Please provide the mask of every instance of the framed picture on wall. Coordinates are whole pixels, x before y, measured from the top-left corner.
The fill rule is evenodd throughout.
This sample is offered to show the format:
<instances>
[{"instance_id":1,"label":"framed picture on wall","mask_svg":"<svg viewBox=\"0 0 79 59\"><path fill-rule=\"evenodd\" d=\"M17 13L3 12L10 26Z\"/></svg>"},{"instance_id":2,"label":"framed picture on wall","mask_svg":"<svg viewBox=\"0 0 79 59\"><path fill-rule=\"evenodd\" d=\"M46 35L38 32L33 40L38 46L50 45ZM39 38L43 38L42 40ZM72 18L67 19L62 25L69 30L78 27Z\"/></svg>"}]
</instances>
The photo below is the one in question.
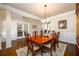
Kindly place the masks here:
<instances>
[{"instance_id":1,"label":"framed picture on wall","mask_svg":"<svg viewBox=\"0 0 79 59\"><path fill-rule=\"evenodd\" d=\"M61 29L66 29L67 27L67 20L62 20L58 22L58 28Z\"/></svg>"}]
</instances>

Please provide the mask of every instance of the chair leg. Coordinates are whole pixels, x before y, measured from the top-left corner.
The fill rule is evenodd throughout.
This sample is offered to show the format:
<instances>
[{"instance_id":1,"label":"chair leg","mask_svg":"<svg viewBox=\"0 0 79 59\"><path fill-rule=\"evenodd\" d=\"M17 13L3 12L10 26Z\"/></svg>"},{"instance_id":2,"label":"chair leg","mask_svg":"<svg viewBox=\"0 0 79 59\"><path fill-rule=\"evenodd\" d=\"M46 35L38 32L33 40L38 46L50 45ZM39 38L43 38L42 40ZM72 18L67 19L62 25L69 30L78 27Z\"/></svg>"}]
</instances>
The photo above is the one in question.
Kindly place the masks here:
<instances>
[{"instance_id":1,"label":"chair leg","mask_svg":"<svg viewBox=\"0 0 79 59\"><path fill-rule=\"evenodd\" d=\"M56 44L54 42L53 47L54 53L56 50Z\"/></svg>"},{"instance_id":2,"label":"chair leg","mask_svg":"<svg viewBox=\"0 0 79 59\"><path fill-rule=\"evenodd\" d=\"M59 45L57 41L57 46L59 49Z\"/></svg>"},{"instance_id":3,"label":"chair leg","mask_svg":"<svg viewBox=\"0 0 79 59\"><path fill-rule=\"evenodd\" d=\"M41 50L41 56L43 56L43 50L42 46L40 46Z\"/></svg>"},{"instance_id":4,"label":"chair leg","mask_svg":"<svg viewBox=\"0 0 79 59\"><path fill-rule=\"evenodd\" d=\"M52 50L50 50L50 54L52 57L53 53L52 55Z\"/></svg>"},{"instance_id":5,"label":"chair leg","mask_svg":"<svg viewBox=\"0 0 79 59\"><path fill-rule=\"evenodd\" d=\"M43 56L43 52L41 50L41 56Z\"/></svg>"},{"instance_id":6,"label":"chair leg","mask_svg":"<svg viewBox=\"0 0 79 59\"><path fill-rule=\"evenodd\" d=\"M32 52L32 56L34 56L33 50Z\"/></svg>"},{"instance_id":7,"label":"chair leg","mask_svg":"<svg viewBox=\"0 0 79 59\"><path fill-rule=\"evenodd\" d=\"M29 48L28 46L27 55L28 57L29 52Z\"/></svg>"}]
</instances>

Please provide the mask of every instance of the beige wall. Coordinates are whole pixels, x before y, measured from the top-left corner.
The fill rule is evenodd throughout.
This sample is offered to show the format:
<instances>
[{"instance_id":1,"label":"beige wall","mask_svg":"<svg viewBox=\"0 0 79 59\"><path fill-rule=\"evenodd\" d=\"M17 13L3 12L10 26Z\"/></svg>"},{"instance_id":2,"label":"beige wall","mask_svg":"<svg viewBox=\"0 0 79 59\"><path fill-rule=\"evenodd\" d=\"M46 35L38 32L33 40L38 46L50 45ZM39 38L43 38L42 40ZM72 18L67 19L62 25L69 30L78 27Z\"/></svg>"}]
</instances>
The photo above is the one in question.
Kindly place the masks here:
<instances>
[{"instance_id":1,"label":"beige wall","mask_svg":"<svg viewBox=\"0 0 79 59\"><path fill-rule=\"evenodd\" d=\"M49 19L51 22L51 30L59 31L60 33L60 41L62 41L70 43L76 44L76 17L75 10L73 10L62 14L60 14L56 16L50 17ZM67 20L67 28L65 29L59 29L58 26L58 22L62 20Z\"/></svg>"}]
</instances>

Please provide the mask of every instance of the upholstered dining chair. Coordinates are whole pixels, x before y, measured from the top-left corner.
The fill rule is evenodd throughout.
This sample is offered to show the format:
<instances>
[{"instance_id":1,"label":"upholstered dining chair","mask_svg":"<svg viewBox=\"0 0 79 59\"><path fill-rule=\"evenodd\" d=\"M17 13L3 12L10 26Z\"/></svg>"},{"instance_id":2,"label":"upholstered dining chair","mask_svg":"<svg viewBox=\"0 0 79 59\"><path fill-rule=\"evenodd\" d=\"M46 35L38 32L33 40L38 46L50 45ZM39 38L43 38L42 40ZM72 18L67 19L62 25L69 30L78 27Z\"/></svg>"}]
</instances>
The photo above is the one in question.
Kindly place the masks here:
<instances>
[{"instance_id":1,"label":"upholstered dining chair","mask_svg":"<svg viewBox=\"0 0 79 59\"><path fill-rule=\"evenodd\" d=\"M26 42L27 48L27 55L28 57L30 46L31 48L30 43L30 37L28 33L24 33Z\"/></svg>"},{"instance_id":2,"label":"upholstered dining chair","mask_svg":"<svg viewBox=\"0 0 79 59\"><path fill-rule=\"evenodd\" d=\"M40 49L39 45L36 44L31 41L32 42L31 46L32 44L32 48L30 49L32 53L32 56L36 55L38 51L39 47Z\"/></svg>"},{"instance_id":3,"label":"upholstered dining chair","mask_svg":"<svg viewBox=\"0 0 79 59\"><path fill-rule=\"evenodd\" d=\"M36 54L37 50L38 48L39 50L39 46L37 46L32 42L31 37L29 34L26 34L25 37L28 49L27 50L27 57L29 53L30 50L32 54L32 56Z\"/></svg>"},{"instance_id":4,"label":"upholstered dining chair","mask_svg":"<svg viewBox=\"0 0 79 59\"><path fill-rule=\"evenodd\" d=\"M49 39L51 39L51 42L50 42L45 45L48 49L50 53L51 57L53 55L52 52L53 50L55 53L56 49L56 40L58 43L57 38L57 34L56 33L54 34L50 34Z\"/></svg>"},{"instance_id":5,"label":"upholstered dining chair","mask_svg":"<svg viewBox=\"0 0 79 59\"><path fill-rule=\"evenodd\" d=\"M46 51L52 56L54 54L52 54L54 43L51 38L51 41L45 44L44 45L46 49L44 50L48 50Z\"/></svg>"},{"instance_id":6,"label":"upholstered dining chair","mask_svg":"<svg viewBox=\"0 0 79 59\"><path fill-rule=\"evenodd\" d=\"M52 57L53 53L52 55L53 46L52 48L53 44L52 38L50 38L50 34L48 37L48 39L51 39L50 41L45 44L44 45L46 49L44 50L48 50L47 51Z\"/></svg>"},{"instance_id":7,"label":"upholstered dining chair","mask_svg":"<svg viewBox=\"0 0 79 59\"><path fill-rule=\"evenodd\" d=\"M50 35L52 40L51 43L53 47L53 50L56 50L56 41L58 41L57 38L58 35L57 34L54 30L51 35L50 33Z\"/></svg>"}]
</instances>

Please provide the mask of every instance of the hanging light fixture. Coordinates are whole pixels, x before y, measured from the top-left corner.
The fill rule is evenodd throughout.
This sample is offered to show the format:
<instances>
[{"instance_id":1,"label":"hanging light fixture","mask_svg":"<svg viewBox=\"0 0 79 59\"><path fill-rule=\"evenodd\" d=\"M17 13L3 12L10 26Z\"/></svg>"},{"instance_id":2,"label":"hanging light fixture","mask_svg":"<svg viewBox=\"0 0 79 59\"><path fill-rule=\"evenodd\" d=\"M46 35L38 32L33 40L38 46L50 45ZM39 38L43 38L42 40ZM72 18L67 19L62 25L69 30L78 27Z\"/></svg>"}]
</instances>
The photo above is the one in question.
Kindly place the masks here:
<instances>
[{"instance_id":1,"label":"hanging light fixture","mask_svg":"<svg viewBox=\"0 0 79 59\"><path fill-rule=\"evenodd\" d=\"M44 5L45 9L45 20L46 18L46 9L47 5Z\"/></svg>"},{"instance_id":2,"label":"hanging light fixture","mask_svg":"<svg viewBox=\"0 0 79 59\"><path fill-rule=\"evenodd\" d=\"M48 30L48 26L49 20L47 18L47 12L46 14L47 9L46 11L47 5L44 5L45 11L45 12L44 16L45 14L44 19L41 20L42 24L42 27L43 31L46 30Z\"/></svg>"},{"instance_id":3,"label":"hanging light fixture","mask_svg":"<svg viewBox=\"0 0 79 59\"><path fill-rule=\"evenodd\" d=\"M40 21L44 23L45 22L46 22L47 17L45 16L47 16L46 13L46 9L47 5L44 5L45 11L45 15L43 20Z\"/></svg>"}]
</instances>

